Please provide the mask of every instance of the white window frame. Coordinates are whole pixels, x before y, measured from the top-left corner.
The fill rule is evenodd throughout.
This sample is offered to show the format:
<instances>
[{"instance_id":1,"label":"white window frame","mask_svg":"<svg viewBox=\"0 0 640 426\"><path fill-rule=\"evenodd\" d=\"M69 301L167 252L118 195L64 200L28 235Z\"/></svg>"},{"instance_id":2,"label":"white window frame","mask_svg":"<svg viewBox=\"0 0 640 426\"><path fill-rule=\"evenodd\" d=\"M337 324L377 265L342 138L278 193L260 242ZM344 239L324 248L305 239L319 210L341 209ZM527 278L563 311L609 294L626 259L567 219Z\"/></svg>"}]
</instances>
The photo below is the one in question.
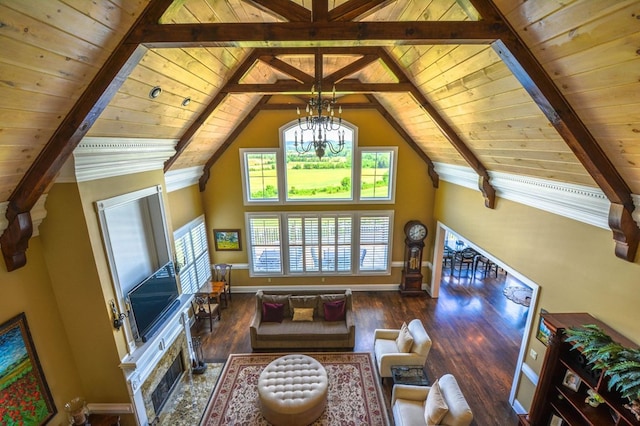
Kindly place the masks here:
<instances>
[{"instance_id":1,"label":"white window frame","mask_svg":"<svg viewBox=\"0 0 640 426\"><path fill-rule=\"evenodd\" d=\"M249 259L249 276L254 277L295 276L339 276L374 275L391 275L394 210L368 210L366 211L337 211L315 212L274 212L270 213L260 212L256 213L250 212L245 213ZM291 271L289 260L289 245L288 218L317 218L321 220L328 217L351 217L351 223L351 268L347 271L323 271L321 266L317 271L308 270L298 271ZM363 217L384 217L388 219L388 226L386 264L386 268L381 270L367 269L363 268L361 261L362 246L360 231L360 224ZM268 218L277 218L280 241L278 245L280 262L278 271L256 271L253 248L252 219Z\"/></svg>"},{"instance_id":2,"label":"white window frame","mask_svg":"<svg viewBox=\"0 0 640 426\"><path fill-rule=\"evenodd\" d=\"M244 205L275 205L283 203L283 196L282 189L284 186L284 178L282 174L284 166L283 150L278 148L269 148L255 149L243 148L239 150L241 166L241 171ZM247 166L247 159L249 154L257 154L255 153L270 154L275 154L276 160L277 187L278 191L278 200L262 199L251 199L250 194L250 183Z\"/></svg>"},{"instance_id":3,"label":"white window frame","mask_svg":"<svg viewBox=\"0 0 640 426\"><path fill-rule=\"evenodd\" d=\"M194 254L194 258L183 265L176 264L176 269L180 283L182 293L187 294L191 294L197 292L200 287L211 278L211 272L207 233L204 215L202 215L188 223L174 232L174 242L176 253L178 252L177 247L179 240L185 239L190 245L191 249ZM204 240L203 252L196 256L191 236L193 232L201 232Z\"/></svg>"},{"instance_id":4,"label":"white window frame","mask_svg":"<svg viewBox=\"0 0 640 426\"><path fill-rule=\"evenodd\" d=\"M357 189L358 193L358 200L363 203L374 203L378 204L395 203L395 195L396 181L397 167L398 147L393 146L385 147L367 147L359 148L357 153L358 157L359 169L357 174L359 180ZM389 181L389 196L384 198L380 197L362 197L360 193L362 184L362 158L365 153L370 153L372 152L383 153L390 152L391 154Z\"/></svg>"}]
</instances>

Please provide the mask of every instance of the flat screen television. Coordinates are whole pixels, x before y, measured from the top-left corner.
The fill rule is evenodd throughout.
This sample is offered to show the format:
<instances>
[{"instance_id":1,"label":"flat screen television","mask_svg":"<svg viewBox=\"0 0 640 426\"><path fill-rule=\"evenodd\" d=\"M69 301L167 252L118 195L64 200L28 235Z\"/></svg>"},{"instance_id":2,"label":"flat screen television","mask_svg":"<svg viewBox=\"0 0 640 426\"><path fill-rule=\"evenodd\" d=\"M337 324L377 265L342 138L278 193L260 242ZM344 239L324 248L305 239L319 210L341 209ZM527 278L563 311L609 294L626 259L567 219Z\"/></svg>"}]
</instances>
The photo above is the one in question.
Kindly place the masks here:
<instances>
[{"instance_id":1,"label":"flat screen television","mask_svg":"<svg viewBox=\"0 0 640 426\"><path fill-rule=\"evenodd\" d=\"M178 290L175 272L173 262L170 261L133 288L128 294L128 298L131 309L130 316L138 332L140 338L144 343L155 334L163 324L166 318L179 307Z\"/></svg>"}]
</instances>

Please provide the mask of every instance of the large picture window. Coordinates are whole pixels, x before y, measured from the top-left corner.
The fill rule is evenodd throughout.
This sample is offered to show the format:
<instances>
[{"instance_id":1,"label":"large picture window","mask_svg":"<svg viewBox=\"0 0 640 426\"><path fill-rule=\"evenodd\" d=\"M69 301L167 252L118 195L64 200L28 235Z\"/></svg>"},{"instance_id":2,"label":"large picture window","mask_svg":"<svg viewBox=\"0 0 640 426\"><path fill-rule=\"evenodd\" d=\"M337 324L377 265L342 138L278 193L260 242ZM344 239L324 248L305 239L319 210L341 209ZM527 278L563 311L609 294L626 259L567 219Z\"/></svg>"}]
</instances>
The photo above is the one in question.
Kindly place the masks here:
<instances>
[{"instance_id":1,"label":"large picture window","mask_svg":"<svg viewBox=\"0 0 640 426\"><path fill-rule=\"evenodd\" d=\"M339 130L325 132L329 140L336 139L339 132L344 135L344 150L334 154L327 148L320 159L312 149L308 152L300 152L300 145L303 135L306 144L312 138L311 131L302 132L295 121L280 128L281 147L271 149L240 149L242 172L244 201L246 205L257 204L299 204L330 203L334 204L347 203L393 203L395 194L395 175L397 160L397 147L374 147L358 148L356 128L343 121Z\"/></svg>"},{"instance_id":2,"label":"large picture window","mask_svg":"<svg viewBox=\"0 0 640 426\"><path fill-rule=\"evenodd\" d=\"M250 257L250 272L252 276L262 276L308 274L329 275L382 274L390 272L390 248L392 231L393 211L377 211L372 212L277 213L273 214L247 213L247 227L249 231Z\"/></svg>"}]
</instances>

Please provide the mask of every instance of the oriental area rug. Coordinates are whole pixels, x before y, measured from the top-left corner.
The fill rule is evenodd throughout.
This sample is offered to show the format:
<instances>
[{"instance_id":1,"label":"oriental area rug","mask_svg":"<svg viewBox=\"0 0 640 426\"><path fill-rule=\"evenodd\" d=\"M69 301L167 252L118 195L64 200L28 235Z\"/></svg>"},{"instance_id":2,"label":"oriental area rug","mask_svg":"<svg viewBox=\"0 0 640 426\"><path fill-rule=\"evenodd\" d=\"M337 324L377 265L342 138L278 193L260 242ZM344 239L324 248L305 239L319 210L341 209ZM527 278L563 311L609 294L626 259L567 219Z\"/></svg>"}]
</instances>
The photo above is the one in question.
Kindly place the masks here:
<instances>
[{"instance_id":1,"label":"oriental area rug","mask_svg":"<svg viewBox=\"0 0 640 426\"><path fill-rule=\"evenodd\" d=\"M384 399L371 355L367 353L305 353L314 358L324 366L328 377L328 394L327 407L319 419L314 422L313 426L363 425L378 426L389 426L389 422ZM265 426L269 425L260 412L257 388L257 384L260 373L269 363L285 354L234 354L230 355L200 423L201 426L254 425Z\"/></svg>"}]
</instances>

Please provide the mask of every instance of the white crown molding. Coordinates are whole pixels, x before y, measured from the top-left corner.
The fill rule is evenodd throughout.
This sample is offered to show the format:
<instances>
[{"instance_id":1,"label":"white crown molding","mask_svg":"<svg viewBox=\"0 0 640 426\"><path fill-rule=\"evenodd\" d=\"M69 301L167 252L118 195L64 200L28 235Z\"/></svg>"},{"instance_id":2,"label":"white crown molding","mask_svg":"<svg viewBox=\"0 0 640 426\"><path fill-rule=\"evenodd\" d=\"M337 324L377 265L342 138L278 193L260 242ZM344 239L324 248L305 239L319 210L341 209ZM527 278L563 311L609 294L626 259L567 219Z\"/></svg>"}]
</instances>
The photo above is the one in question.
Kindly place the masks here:
<instances>
[{"instance_id":1,"label":"white crown molding","mask_svg":"<svg viewBox=\"0 0 640 426\"><path fill-rule=\"evenodd\" d=\"M165 175L165 180L167 192L171 192L191 186L198 183L203 173L203 166L196 166L194 167L168 171Z\"/></svg>"},{"instance_id":2,"label":"white crown molding","mask_svg":"<svg viewBox=\"0 0 640 426\"><path fill-rule=\"evenodd\" d=\"M491 186L495 188L497 196L585 223L605 229L609 229L608 218L610 202L600 189L591 187L498 172L489 172ZM479 191L477 184L477 175L471 168L438 163L434 163L436 171L442 180ZM636 208L633 215L635 221L640 225L640 211L637 207L640 203L640 196L634 194L633 197Z\"/></svg>"},{"instance_id":3,"label":"white crown molding","mask_svg":"<svg viewBox=\"0 0 640 426\"><path fill-rule=\"evenodd\" d=\"M175 154L176 139L113 138L91 137L85 137L74 151L72 156L63 167L56 182L81 182L154 170L162 170L166 161Z\"/></svg>"},{"instance_id":4,"label":"white crown molding","mask_svg":"<svg viewBox=\"0 0 640 426\"><path fill-rule=\"evenodd\" d=\"M38 200L30 212L31 216L33 230L32 237L39 236L39 227L43 220L46 218L47 212L45 208L46 199L48 194L43 194ZM8 222L6 216L6 211L10 202L7 201L0 203L0 235L2 235L8 226Z\"/></svg>"}]
</instances>

